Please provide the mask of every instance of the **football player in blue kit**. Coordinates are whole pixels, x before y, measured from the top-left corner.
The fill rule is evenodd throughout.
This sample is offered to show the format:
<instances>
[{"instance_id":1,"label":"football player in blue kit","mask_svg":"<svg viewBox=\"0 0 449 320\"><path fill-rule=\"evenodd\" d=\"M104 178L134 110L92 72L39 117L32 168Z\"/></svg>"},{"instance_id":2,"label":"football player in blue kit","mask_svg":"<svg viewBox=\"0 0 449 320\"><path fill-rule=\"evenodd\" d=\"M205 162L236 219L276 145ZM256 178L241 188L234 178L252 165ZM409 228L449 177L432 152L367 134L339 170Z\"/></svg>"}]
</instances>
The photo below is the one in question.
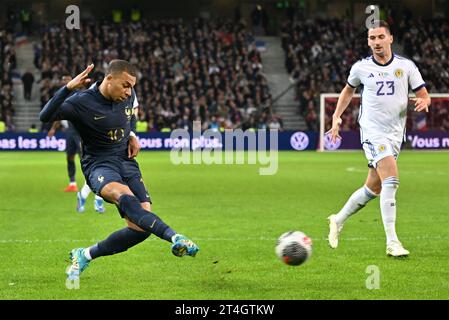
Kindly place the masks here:
<instances>
[{"instance_id":1,"label":"football player in blue kit","mask_svg":"<svg viewBox=\"0 0 449 320\"><path fill-rule=\"evenodd\" d=\"M94 258L123 252L148 238L151 233L171 243L172 254L180 257L187 255L194 257L200 249L193 241L173 230L151 211L151 200L143 181L139 166L135 159L140 149L134 130L136 121L133 111L133 104L136 98L133 88L136 83L136 68L126 60L111 60L103 80L96 83L88 89L71 94L73 90L80 88L90 81L88 75L94 67L92 63L84 71L74 78L65 86L60 88L40 113L40 120L46 122L65 119L71 121L81 137L82 143L81 167L87 182L93 191L108 202L116 205L120 214L126 221L127 227L113 233L106 239L86 248L77 248L70 251L71 264L66 272L69 280L76 280Z\"/></svg>"}]
</instances>

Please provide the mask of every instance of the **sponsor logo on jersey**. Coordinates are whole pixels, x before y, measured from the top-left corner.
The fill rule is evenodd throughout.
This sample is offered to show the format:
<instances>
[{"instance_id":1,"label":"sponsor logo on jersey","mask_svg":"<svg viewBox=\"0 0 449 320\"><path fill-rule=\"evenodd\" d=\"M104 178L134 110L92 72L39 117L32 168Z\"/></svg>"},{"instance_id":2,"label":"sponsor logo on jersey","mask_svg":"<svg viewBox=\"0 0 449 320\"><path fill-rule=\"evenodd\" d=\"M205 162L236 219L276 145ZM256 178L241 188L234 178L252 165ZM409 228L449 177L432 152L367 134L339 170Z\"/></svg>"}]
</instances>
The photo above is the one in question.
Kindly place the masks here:
<instances>
[{"instance_id":1,"label":"sponsor logo on jersey","mask_svg":"<svg viewBox=\"0 0 449 320\"><path fill-rule=\"evenodd\" d=\"M371 74L367 77L370 78L374 77L373 73L369 73Z\"/></svg>"}]
</instances>

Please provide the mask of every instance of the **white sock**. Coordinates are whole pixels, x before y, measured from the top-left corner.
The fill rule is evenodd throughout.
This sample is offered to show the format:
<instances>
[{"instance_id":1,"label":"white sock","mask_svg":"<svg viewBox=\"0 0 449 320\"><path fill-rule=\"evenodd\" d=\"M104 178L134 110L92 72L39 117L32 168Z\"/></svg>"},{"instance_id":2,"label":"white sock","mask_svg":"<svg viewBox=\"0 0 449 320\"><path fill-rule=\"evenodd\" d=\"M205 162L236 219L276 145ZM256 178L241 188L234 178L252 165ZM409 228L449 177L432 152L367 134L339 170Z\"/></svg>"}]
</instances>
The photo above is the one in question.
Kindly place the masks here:
<instances>
[{"instance_id":1,"label":"white sock","mask_svg":"<svg viewBox=\"0 0 449 320\"><path fill-rule=\"evenodd\" d=\"M336 220L337 224L341 225L352 215L358 211L366 205L370 200L374 199L377 195L372 191L365 185L354 192L340 211L336 216Z\"/></svg>"},{"instance_id":2,"label":"white sock","mask_svg":"<svg viewBox=\"0 0 449 320\"><path fill-rule=\"evenodd\" d=\"M180 234L176 234L171 237L171 242L174 243L175 242L175 238Z\"/></svg>"},{"instance_id":3,"label":"white sock","mask_svg":"<svg viewBox=\"0 0 449 320\"><path fill-rule=\"evenodd\" d=\"M91 191L90 187L85 183L82 188L81 191L81 197L84 199L86 199L90 193Z\"/></svg>"},{"instance_id":4,"label":"white sock","mask_svg":"<svg viewBox=\"0 0 449 320\"><path fill-rule=\"evenodd\" d=\"M396 202L395 195L399 185L399 181L397 177L392 176L385 179L382 183L382 190L380 194L380 205L382 217L383 222L386 235L387 244L391 241L399 241L396 232L395 228L396 216Z\"/></svg>"},{"instance_id":5,"label":"white sock","mask_svg":"<svg viewBox=\"0 0 449 320\"><path fill-rule=\"evenodd\" d=\"M75 186L78 184L75 182L70 182L69 185L71 186Z\"/></svg>"},{"instance_id":6,"label":"white sock","mask_svg":"<svg viewBox=\"0 0 449 320\"><path fill-rule=\"evenodd\" d=\"M86 259L91 260L92 260L92 258L90 254L90 246L88 249L87 247L84 251L84 255Z\"/></svg>"},{"instance_id":7,"label":"white sock","mask_svg":"<svg viewBox=\"0 0 449 320\"><path fill-rule=\"evenodd\" d=\"M95 195L95 199L98 200L103 200L103 198L97 195Z\"/></svg>"}]
</instances>

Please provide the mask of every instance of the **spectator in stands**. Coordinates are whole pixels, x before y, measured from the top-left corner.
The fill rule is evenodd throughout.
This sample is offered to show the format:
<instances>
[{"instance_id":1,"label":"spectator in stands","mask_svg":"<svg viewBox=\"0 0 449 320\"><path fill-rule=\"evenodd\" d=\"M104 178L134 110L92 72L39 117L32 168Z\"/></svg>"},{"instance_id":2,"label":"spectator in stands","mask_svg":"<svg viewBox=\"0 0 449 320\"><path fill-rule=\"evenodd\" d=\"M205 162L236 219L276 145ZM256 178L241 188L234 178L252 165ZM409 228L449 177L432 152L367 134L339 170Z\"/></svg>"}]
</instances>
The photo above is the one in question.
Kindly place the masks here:
<instances>
[{"instance_id":1,"label":"spectator in stands","mask_svg":"<svg viewBox=\"0 0 449 320\"><path fill-rule=\"evenodd\" d=\"M36 126L35 124L32 124L28 131L30 133L35 133L39 132L39 131Z\"/></svg>"},{"instance_id":2,"label":"spectator in stands","mask_svg":"<svg viewBox=\"0 0 449 320\"><path fill-rule=\"evenodd\" d=\"M320 93L333 92L338 92L344 87L350 66L358 60L369 55L366 40L355 36L359 31L353 22L336 19L322 19L318 18L306 20L300 19L295 15L291 15L289 20L285 21L281 27L281 38L285 56L285 66L291 77L291 81L296 83L296 100L299 100L299 109L304 118L314 119L313 109L307 109L311 99L317 107ZM413 20L410 11L403 11L402 16L391 6L386 6L384 11L388 20L394 24L393 28L395 37L402 42L405 55L416 63L426 81L426 86L431 93L442 92L449 92L449 47L444 40L449 32L449 20L441 18L428 20L417 19ZM352 131L358 129L357 121L358 105L353 108L353 113L344 115L342 127ZM432 128L440 128L445 115L432 124ZM430 108L430 115L437 114L436 108ZM344 62L336 61L336 56ZM414 127L410 121L408 128Z\"/></svg>"},{"instance_id":3,"label":"spectator in stands","mask_svg":"<svg viewBox=\"0 0 449 320\"><path fill-rule=\"evenodd\" d=\"M318 131L319 125L319 118L317 112L315 111L315 107L313 102L314 101L310 100L307 109L307 114L305 118L306 123L308 131Z\"/></svg>"},{"instance_id":4,"label":"spectator in stands","mask_svg":"<svg viewBox=\"0 0 449 320\"><path fill-rule=\"evenodd\" d=\"M13 84L12 79L12 73L16 66L17 65L14 47L14 43L13 34L9 31L0 29L0 76L1 74L0 83L0 119L5 125L5 131L14 131L15 127L13 121L14 109L12 104L13 96L13 92L12 88Z\"/></svg>"},{"instance_id":5,"label":"spectator in stands","mask_svg":"<svg viewBox=\"0 0 449 320\"><path fill-rule=\"evenodd\" d=\"M31 71L29 70L28 70L23 74L22 79L24 90L24 99L28 100L29 101L31 100L32 90L33 84L35 79Z\"/></svg>"},{"instance_id":6,"label":"spectator in stands","mask_svg":"<svg viewBox=\"0 0 449 320\"><path fill-rule=\"evenodd\" d=\"M282 123L279 117L275 115L273 115L270 120L268 124L268 128L273 130L276 129L280 131L282 130Z\"/></svg>"},{"instance_id":7,"label":"spectator in stands","mask_svg":"<svg viewBox=\"0 0 449 320\"><path fill-rule=\"evenodd\" d=\"M447 113L446 117L443 119L442 124L440 128L441 130L445 131L449 131L449 113Z\"/></svg>"}]
</instances>

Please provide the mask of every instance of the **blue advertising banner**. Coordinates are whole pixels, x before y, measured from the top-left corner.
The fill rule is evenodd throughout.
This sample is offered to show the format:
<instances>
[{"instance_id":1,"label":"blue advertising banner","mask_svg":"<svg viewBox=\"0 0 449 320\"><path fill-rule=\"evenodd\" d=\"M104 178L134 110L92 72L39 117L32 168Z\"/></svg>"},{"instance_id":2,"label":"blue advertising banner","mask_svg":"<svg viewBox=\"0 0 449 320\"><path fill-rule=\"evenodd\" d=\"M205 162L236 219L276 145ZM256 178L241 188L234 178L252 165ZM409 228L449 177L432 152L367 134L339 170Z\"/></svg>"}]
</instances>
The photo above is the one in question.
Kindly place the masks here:
<instances>
[{"instance_id":1,"label":"blue advertising banner","mask_svg":"<svg viewBox=\"0 0 449 320\"><path fill-rule=\"evenodd\" d=\"M234 130L230 136L220 132L206 132L200 135L191 134L186 131L178 135L157 132L151 133L137 133L142 151L151 150L167 151L177 148L187 148L194 150L205 148L210 148L232 150L269 150L276 146L273 134L247 131L245 132ZM0 151L66 151L66 142L64 133L59 133L55 136L50 138L44 133L15 133L8 132L0 134ZM288 151L316 150L318 146L319 136L317 132L301 131L283 131L277 133L277 149ZM405 147L413 149L449 149L449 132L411 132L407 133ZM326 150L355 149L361 149L359 133L355 132L341 132L342 140L332 144L326 135L324 141Z\"/></svg>"},{"instance_id":2,"label":"blue advertising banner","mask_svg":"<svg viewBox=\"0 0 449 320\"><path fill-rule=\"evenodd\" d=\"M449 132L439 131L412 131L406 133L406 140L403 144L403 148L408 149L426 150L435 149L445 149L449 150ZM342 132L340 133L342 140L332 143L329 136L325 136L324 141L324 146L326 150L339 150L343 149L347 150L354 149L361 149L360 134L358 131L351 131L349 132Z\"/></svg>"},{"instance_id":3,"label":"blue advertising banner","mask_svg":"<svg viewBox=\"0 0 449 320\"><path fill-rule=\"evenodd\" d=\"M149 150L169 151L173 148L190 148L190 150L197 150L200 148L210 148L232 150L257 150L261 149L266 150L277 148L279 150L316 150L318 138L318 134L314 132L278 132L277 137L277 146L274 135L267 132L258 132L234 130L231 136L221 132L213 132L209 131L202 134L192 134L186 131L179 135L168 133L162 133L158 132L150 133L137 133L142 151ZM66 142L64 133L59 133L53 137L49 137L44 133L12 133L8 132L0 134L0 151L65 151L66 147Z\"/></svg>"}]
</instances>

